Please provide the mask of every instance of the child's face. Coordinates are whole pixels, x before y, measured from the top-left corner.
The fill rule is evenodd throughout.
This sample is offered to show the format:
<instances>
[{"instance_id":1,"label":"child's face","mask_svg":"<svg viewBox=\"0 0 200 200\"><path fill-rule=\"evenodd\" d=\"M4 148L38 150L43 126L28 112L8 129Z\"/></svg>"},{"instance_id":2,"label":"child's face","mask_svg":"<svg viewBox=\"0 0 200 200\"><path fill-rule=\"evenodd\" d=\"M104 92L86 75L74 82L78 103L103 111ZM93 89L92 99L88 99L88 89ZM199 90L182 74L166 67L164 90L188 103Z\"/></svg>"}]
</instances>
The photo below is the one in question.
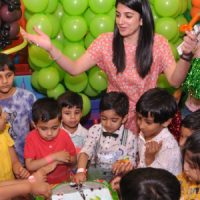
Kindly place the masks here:
<instances>
[{"instance_id":1,"label":"child's face","mask_svg":"<svg viewBox=\"0 0 200 200\"><path fill-rule=\"evenodd\" d=\"M48 122L44 122L40 121L36 124L35 123L35 127L38 131L40 135L44 140L49 141L53 140L57 135L59 131L60 125L60 121L58 117L57 118L49 120Z\"/></svg>"},{"instance_id":2,"label":"child's face","mask_svg":"<svg viewBox=\"0 0 200 200\"><path fill-rule=\"evenodd\" d=\"M122 124L124 124L127 118L127 116L123 117L119 116L114 110L110 109L111 110L106 110L101 112L100 115L101 123L102 125L106 131L114 133L115 131L119 129Z\"/></svg>"},{"instance_id":3,"label":"child's face","mask_svg":"<svg viewBox=\"0 0 200 200\"><path fill-rule=\"evenodd\" d=\"M191 161L190 157L191 157L193 153L189 151L186 151L184 159L184 167L183 165L185 175L186 175L189 181L194 182L198 182L199 184L200 180L200 171L197 165L196 167L192 161Z\"/></svg>"},{"instance_id":4,"label":"child's face","mask_svg":"<svg viewBox=\"0 0 200 200\"><path fill-rule=\"evenodd\" d=\"M154 137L159 134L162 129L164 128L163 125L164 124L156 123L154 121L154 117L151 117L150 115L147 117L142 116L140 113L137 113L137 123L141 132L144 134L145 140L150 140Z\"/></svg>"},{"instance_id":5,"label":"child's face","mask_svg":"<svg viewBox=\"0 0 200 200\"><path fill-rule=\"evenodd\" d=\"M192 130L183 126L181 128L181 133L179 143L179 145L182 149L188 137L192 135Z\"/></svg>"},{"instance_id":6,"label":"child's face","mask_svg":"<svg viewBox=\"0 0 200 200\"><path fill-rule=\"evenodd\" d=\"M14 72L12 71L7 67L6 68L5 66L4 71L0 71L0 92L1 94L5 94L10 93L8 92L12 89L13 85L14 77Z\"/></svg>"},{"instance_id":7,"label":"child's face","mask_svg":"<svg viewBox=\"0 0 200 200\"><path fill-rule=\"evenodd\" d=\"M76 128L78 125L80 121L82 114L82 112L80 108L74 107L71 108L65 107L63 108L62 109L62 120L63 126L70 129L71 128Z\"/></svg>"}]
</instances>

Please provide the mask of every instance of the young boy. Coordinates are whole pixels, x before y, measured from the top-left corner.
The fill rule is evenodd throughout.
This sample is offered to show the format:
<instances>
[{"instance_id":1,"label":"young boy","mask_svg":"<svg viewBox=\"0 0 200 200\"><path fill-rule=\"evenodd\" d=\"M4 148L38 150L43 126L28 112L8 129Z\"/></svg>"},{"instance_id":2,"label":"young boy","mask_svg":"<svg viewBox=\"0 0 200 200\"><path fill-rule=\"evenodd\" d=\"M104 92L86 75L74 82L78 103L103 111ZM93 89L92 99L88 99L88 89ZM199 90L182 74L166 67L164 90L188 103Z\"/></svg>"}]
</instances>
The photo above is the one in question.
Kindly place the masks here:
<instances>
[{"instance_id":1,"label":"young boy","mask_svg":"<svg viewBox=\"0 0 200 200\"><path fill-rule=\"evenodd\" d=\"M8 115L7 119L10 125L9 133L14 141L15 143L15 149L20 160L23 164L24 160L23 154L24 152L24 143L25 137L30 130L31 116L31 110L33 102L36 100L34 94L26 90L21 88L17 88L13 86L14 79L15 75L15 68L14 64L8 55L0 53L0 105L4 111L8 113Z\"/></svg>"},{"instance_id":2,"label":"young boy","mask_svg":"<svg viewBox=\"0 0 200 200\"><path fill-rule=\"evenodd\" d=\"M22 167L21 163L19 161L14 148L14 142L10 136L8 132L9 126L6 121L6 114L5 112L1 112L1 106L0 108L0 167L0 182L2 181L6 181L15 179L15 177L18 178L24 179L29 177L30 174L29 173L26 169Z\"/></svg>"},{"instance_id":3,"label":"young boy","mask_svg":"<svg viewBox=\"0 0 200 200\"><path fill-rule=\"evenodd\" d=\"M167 128L172 118L175 114L177 110L177 105L174 97L170 95L167 91L158 88L154 88L149 90L142 95L138 101L136 105L137 117L137 122L140 129L139 140L138 144L139 150L139 162L138 167L148 167L161 168L167 170L175 175L180 173L182 168L181 161L181 155L180 150L178 144L173 136Z\"/></svg>"},{"instance_id":4,"label":"young boy","mask_svg":"<svg viewBox=\"0 0 200 200\"><path fill-rule=\"evenodd\" d=\"M113 174L112 171L112 167L114 163L119 162L118 160L123 160L125 165L125 158L130 163L135 166L136 155L137 149L137 137L130 131L124 128L125 121L126 123L129 106L128 98L126 94L121 92L111 92L105 94L102 98L100 102L100 115L101 123L95 125L90 128L88 134L87 139L80 153L78 160L78 168L77 173L75 176L75 182L81 182L86 180L86 171L88 160L92 161L88 171L88 178L93 180L98 178L107 180L108 181L112 178ZM118 169L114 169L114 173L117 173Z\"/></svg>"},{"instance_id":5,"label":"young boy","mask_svg":"<svg viewBox=\"0 0 200 200\"><path fill-rule=\"evenodd\" d=\"M195 131L200 130L200 110L198 110L188 115L182 120L181 133L180 139L179 141L179 145L182 149L188 137Z\"/></svg>"},{"instance_id":6,"label":"young boy","mask_svg":"<svg viewBox=\"0 0 200 200\"><path fill-rule=\"evenodd\" d=\"M82 98L79 94L75 93L76 92L67 91L58 98L58 103L61 108L62 118L61 127L68 133L72 140L74 144L76 149L76 153L78 154L83 146L85 142L86 137L88 133L87 129L84 128L80 123L80 121L82 114L83 103Z\"/></svg>"},{"instance_id":7,"label":"young boy","mask_svg":"<svg viewBox=\"0 0 200 200\"><path fill-rule=\"evenodd\" d=\"M43 98L36 101L33 105L32 112L32 116L35 128L35 129L28 134L26 138L25 146L25 150L24 154L26 166L30 171L35 171L49 164L53 164L55 168L52 172L47 175L47 179L48 183L53 184L60 183L64 181L69 181L69 177L70 167L76 163L76 153L75 148L68 134L60 128L61 120L61 114L59 106L56 100L49 98Z\"/></svg>"}]
</instances>

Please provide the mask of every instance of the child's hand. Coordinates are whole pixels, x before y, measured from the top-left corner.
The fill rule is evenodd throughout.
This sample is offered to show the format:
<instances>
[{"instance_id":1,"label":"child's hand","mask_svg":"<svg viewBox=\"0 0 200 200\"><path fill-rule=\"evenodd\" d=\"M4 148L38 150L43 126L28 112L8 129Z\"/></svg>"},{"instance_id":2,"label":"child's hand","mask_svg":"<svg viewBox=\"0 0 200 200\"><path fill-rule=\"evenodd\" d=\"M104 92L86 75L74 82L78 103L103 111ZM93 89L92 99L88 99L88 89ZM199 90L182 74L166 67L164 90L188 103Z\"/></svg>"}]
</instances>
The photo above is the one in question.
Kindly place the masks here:
<instances>
[{"instance_id":1,"label":"child's hand","mask_svg":"<svg viewBox=\"0 0 200 200\"><path fill-rule=\"evenodd\" d=\"M25 168L20 165L22 164L17 164L17 162L14 166L13 164L13 171L15 175L18 179L27 179L30 175L30 173Z\"/></svg>"},{"instance_id":2,"label":"child's hand","mask_svg":"<svg viewBox=\"0 0 200 200\"><path fill-rule=\"evenodd\" d=\"M121 175L126 173L132 170L133 168L133 164L128 160L119 160L115 162L112 166L112 172L116 175Z\"/></svg>"},{"instance_id":3,"label":"child's hand","mask_svg":"<svg viewBox=\"0 0 200 200\"><path fill-rule=\"evenodd\" d=\"M54 159L52 159L60 162L68 163L71 163L71 155L70 157L69 152L63 151L59 151L61 152L58 152L54 154L53 155Z\"/></svg>"},{"instance_id":4,"label":"child's hand","mask_svg":"<svg viewBox=\"0 0 200 200\"><path fill-rule=\"evenodd\" d=\"M111 186L114 191L120 191L120 183L119 185L121 178L121 176L117 176L113 178L110 182Z\"/></svg>"},{"instance_id":5,"label":"child's hand","mask_svg":"<svg viewBox=\"0 0 200 200\"><path fill-rule=\"evenodd\" d=\"M159 143L155 141L153 141L146 143L145 159L146 163L147 166L151 164L155 159L155 155L159 152L162 146L162 142L159 142Z\"/></svg>"},{"instance_id":6,"label":"child's hand","mask_svg":"<svg viewBox=\"0 0 200 200\"><path fill-rule=\"evenodd\" d=\"M78 184L81 183L85 182L86 180L86 173L82 172L80 172L74 175L74 182Z\"/></svg>"}]
</instances>

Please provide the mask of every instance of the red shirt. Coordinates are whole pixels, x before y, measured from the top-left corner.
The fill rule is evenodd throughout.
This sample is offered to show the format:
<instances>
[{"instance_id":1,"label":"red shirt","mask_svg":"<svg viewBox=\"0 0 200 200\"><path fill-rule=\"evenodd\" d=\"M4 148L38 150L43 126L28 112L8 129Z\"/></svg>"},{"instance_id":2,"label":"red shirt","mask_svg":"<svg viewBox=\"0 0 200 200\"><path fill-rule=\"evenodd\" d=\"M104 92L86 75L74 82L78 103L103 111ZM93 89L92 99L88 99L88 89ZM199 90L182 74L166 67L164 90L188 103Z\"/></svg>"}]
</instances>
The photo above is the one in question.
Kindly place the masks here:
<instances>
[{"instance_id":1,"label":"red shirt","mask_svg":"<svg viewBox=\"0 0 200 200\"><path fill-rule=\"evenodd\" d=\"M49 141L47 141L42 138L41 137L36 129L35 129L29 133L26 138L24 153L24 157L25 159L30 158L35 160L43 158L49 155L63 150L69 152L70 156L74 156L76 155L76 151L74 145L69 136L66 132L61 129L60 129L58 134L53 140ZM48 183L53 184L60 183L64 181L68 181L70 177L69 178L70 172L70 167L65 164L60 164L59 166L58 164L54 171L50 173L47 177Z\"/></svg>"}]
</instances>

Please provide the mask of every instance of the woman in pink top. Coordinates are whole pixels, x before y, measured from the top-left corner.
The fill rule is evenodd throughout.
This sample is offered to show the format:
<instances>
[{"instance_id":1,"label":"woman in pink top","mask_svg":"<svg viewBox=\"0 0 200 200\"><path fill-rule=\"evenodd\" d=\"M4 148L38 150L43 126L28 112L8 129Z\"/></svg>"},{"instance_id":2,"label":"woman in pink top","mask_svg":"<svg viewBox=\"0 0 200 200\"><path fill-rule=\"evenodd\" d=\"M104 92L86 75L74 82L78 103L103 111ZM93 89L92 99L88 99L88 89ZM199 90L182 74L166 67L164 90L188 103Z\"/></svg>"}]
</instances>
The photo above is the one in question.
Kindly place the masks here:
<instances>
[{"instance_id":1,"label":"woman in pink top","mask_svg":"<svg viewBox=\"0 0 200 200\"><path fill-rule=\"evenodd\" d=\"M169 45L166 39L162 36L154 33L154 23L150 7L148 0L116 0L116 21L114 33L105 33L99 36L79 59L74 62L60 52L51 42L50 38L40 30L36 29L37 35L28 34L24 30L23 34L24 38L33 43L38 45L47 50L54 60L64 69L73 75L79 74L87 70L96 64L108 74L108 91L123 91L127 93L130 101L129 118L126 126L133 131L137 133L137 129L135 121L135 106L137 101L142 94L149 89L156 87L157 78L160 73L164 72L170 84L177 87L182 83L189 69L192 52L197 47L197 37L190 32L187 32L184 38L183 55L177 64L174 59Z\"/></svg>"}]
</instances>

